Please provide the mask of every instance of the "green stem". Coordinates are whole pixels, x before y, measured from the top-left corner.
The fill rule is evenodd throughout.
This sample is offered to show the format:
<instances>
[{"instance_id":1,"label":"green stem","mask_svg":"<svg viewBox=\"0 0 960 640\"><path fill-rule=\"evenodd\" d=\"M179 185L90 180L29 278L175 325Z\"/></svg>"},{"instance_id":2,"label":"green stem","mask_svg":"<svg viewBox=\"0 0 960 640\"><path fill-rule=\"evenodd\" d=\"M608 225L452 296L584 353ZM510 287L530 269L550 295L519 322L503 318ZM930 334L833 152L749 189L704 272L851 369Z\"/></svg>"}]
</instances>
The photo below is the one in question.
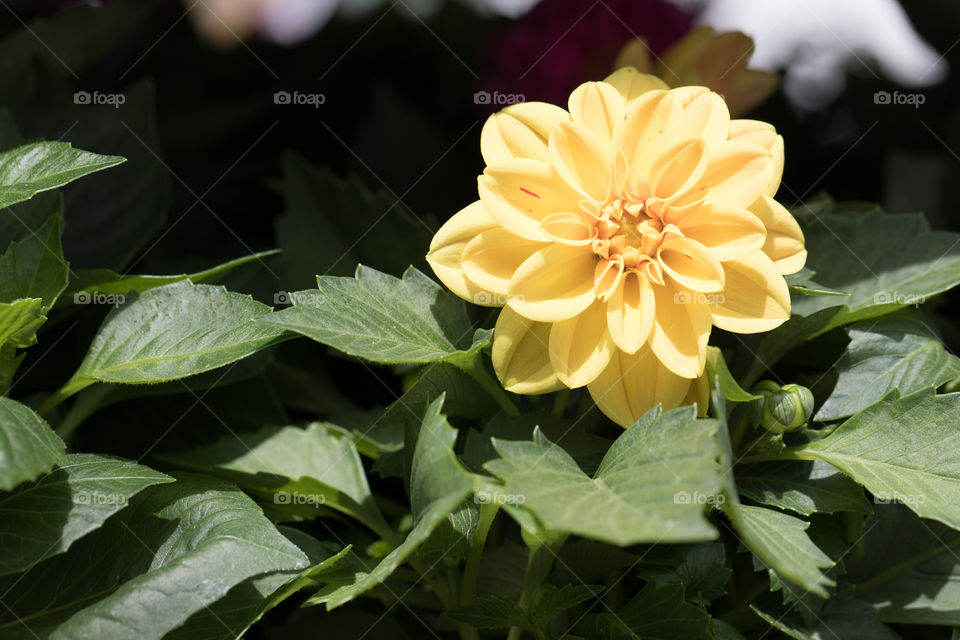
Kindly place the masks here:
<instances>
[{"instance_id":1,"label":"green stem","mask_svg":"<svg viewBox=\"0 0 960 640\"><path fill-rule=\"evenodd\" d=\"M531 548L528 554L521 594L518 604L523 611L528 612L534 589L538 586L540 577L533 569L534 562L540 548ZM506 640L521 640L524 631L522 627L511 627Z\"/></svg>"},{"instance_id":2,"label":"green stem","mask_svg":"<svg viewBox=\"0 0 960 640\"><path fill-rule=\"evenodd\" d=\"M40 406L37 411L41 415L47 414L65 400L95 382L95 380L85 379L76 379L72 378L58 390L47 398Z\"/></svg>"},{"instance_id":3,"label":"green stem","mask_svg":"<svg viewBox=\"0 0 960 640\"><path fill-rule=\"evenodd\" d=\"M566 408L571 392L569 388L564 387L556 393L552 414L556 418L561 418Z\"/></svg>"},{"instance_id":4,"label":"green stem","mask_svg":"<svg viewBox=\"0 0 960 640\"><path fill-rule=\"evenodd\" d=\"M481 358L476 356L469 364L460 365L463 370L467 373L492 397L508 416L515 417L521 415L519 410L516 405L499 383L487 370Z\"/></svg>"},{"instance_id":5,"label":"green stem","mask_svg":"<svg viewBox=\"0 0 960 640\"><path fill-rule=\"evenodd\" d=\"M745 457L735 462L738 464L748 464L757 462L778 461L790 460L809 461L818 460L816 456L803 451L802 448L790 448L777 452L763 453Z\"/></svg>"},{"instance_id":6,"label":"green stem","mask_svg":"<svg viewBox=\"0 0 960 640\"><path fill-rule=\"evenodd\" d=\"M474 602L476 591L476 585L486 539L499 508L497 504L485 503L480 506L478 521L464 570L460 593L460 605L468 605Z\"/></svg>"}]
</instances>

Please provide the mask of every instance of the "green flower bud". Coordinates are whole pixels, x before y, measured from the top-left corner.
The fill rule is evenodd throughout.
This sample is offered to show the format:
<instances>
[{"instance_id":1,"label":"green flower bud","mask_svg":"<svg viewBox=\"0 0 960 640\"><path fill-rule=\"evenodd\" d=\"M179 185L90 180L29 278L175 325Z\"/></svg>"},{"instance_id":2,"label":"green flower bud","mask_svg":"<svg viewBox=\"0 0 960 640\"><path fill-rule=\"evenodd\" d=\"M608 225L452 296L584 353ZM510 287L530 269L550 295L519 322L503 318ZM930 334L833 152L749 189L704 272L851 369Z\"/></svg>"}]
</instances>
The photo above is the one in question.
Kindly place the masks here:
<instances>
[{"instance_id":1,"label":"green flower bud","mask_svg":"<svg viewBox=\"0 0 960 640\"><path fill-rule=\"evenodd\" d=\"M814 400L812 393L805 387L796 384L778 385L772 381L767 380L759 382L753 389L753 393L763 396L762 400L755 401L759 413L758 418L759 424L769 431L779 434L799 427L806 423L813 412Z\"/></svg>"}]
</instances>

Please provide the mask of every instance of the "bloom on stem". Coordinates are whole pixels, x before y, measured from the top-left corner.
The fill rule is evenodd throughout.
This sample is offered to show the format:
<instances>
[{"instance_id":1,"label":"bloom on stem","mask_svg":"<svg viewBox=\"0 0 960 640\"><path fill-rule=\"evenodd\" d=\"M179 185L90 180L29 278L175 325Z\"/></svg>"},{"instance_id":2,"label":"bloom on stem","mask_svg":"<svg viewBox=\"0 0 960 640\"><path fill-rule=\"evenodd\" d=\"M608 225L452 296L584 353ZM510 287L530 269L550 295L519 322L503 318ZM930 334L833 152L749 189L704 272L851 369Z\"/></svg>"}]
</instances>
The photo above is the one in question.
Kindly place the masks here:
<instances>
[{"instance_id":1,"label":"bloom on stem","mask_svg":"<svg viewBox=\"0 0 960 640\"><path fill-rule=\"evenodd\" d=\"M699 394L695 380L703 375L711 326L743 334L770 330L789 318L790 298L783 275L800 269L805 259L802 234L793 217L773 199L783 168L783 142L769 124L732 120L721 97L702 87L667 88L661 80L624 67L602 82L584 83L570 95L568 111L545 103L517 103L490 117L481 133L481 150L487 166L478 181L480 199L456 214L436 233L427 258L439 278L459 296L487 306L505 306L495 326L493 364L506 390L530 394L586 386L602 411L625 427L658 402L671 409Z\"/></svg>"}]
</instances>

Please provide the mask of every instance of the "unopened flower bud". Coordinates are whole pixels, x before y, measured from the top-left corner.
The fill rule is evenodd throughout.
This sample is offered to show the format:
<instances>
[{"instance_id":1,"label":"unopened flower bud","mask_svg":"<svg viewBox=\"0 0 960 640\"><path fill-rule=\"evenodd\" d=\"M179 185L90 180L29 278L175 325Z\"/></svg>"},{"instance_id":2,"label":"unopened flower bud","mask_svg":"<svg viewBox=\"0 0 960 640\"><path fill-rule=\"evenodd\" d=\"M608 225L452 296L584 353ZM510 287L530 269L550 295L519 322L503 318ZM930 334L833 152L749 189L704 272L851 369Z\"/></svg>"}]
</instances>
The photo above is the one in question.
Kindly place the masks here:
<instances>
[{"instance_id":1,"label":"unopened flower bud","mask_svg":"<svg viewBox=\"0 0 960 640\"><path fill-rule=\"evenodd\" d=\"M769 431L779 434L799 427L806 423L813 412L814 400L812 393L805 387L792 383L781 386L772 381L764 380L753 387L754 394L762 395L762 399L755 401L755 406L759 414L758 419L761 426Z\"/></svg>"}]
</instances>

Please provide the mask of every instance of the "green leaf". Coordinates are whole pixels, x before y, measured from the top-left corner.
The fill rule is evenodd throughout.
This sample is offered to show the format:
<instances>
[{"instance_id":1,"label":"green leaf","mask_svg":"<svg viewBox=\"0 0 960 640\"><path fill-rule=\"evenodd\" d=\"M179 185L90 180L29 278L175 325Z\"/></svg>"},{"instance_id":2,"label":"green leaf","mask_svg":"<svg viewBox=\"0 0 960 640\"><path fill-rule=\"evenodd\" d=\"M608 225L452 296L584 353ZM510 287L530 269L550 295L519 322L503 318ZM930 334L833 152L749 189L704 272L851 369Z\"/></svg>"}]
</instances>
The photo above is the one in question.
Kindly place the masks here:
<instances>
[{"instance_id":1,"label":"green leaf","mask_svg":"<svg viewBox=\"0 0 960 640\"><path fill-rule=\"evenodd\" d=\"M843 301L844 307L825 329L885 314L902 307L917 304L960 283L960 234L931 230L922 215L887 215L879 211L873 211L859 216L825 213L818 215L815 222L806 226L804 235L808 256L807 266L814 271L824 286L849 293L850 297ZM836 305L839 299L820 296L803 296L793 300L793 312L805 316Z\"/></svg>"},{"instance_id":2,"label":"green leaf","mask_svg":"<svg viewBox=\"0 0 960 640\"><path fill-rule=\"evenodd\" d=\"M7 593L0 616L0 636L14 638L53 637L75 639L94 637L103 640L136 638L159 640L185 622L193 614L215 603L235 586L252 577L273 571L302 569L308 565L307 557L269 522L252 500L227 482L200 476L180 475L174 483L150 487L131 498L129 506L110 518L100 529L80 539L66 553L39 563L23 574L0 578L0 592Z\"/></svg>"},{"instance_id":3,"label":"green leaf","mask_svg":"<svg viewBox=\"0 0 960 640\"><path fill-rule=\"evenodd\" d=\"M685 407L660 415L659 409L650 410L633 426L625 431L610 448L593 478L586 475L567 452L549 440L537 428L532 442L493 441L501 458L487 463L484 467L504 481L505 498L532 512L548 529L576 534L622 546L644 542L686 542L713 539L717 533L704 517L704 510L719 488L719 475L715 461L717 454L713 436L718 424L712 420L697 420L694 407Z\"/></svg>"},{"instance_id":4,"label":"green leaf","mask_svg":"<svg viewBox=\"0 0 960 640\"><path fill-rule=\"evenodd\" d=\"M900 637L893 630L877 621L877 611L873 606L855 597L848 585L841 585L837 595L827 600L822 609L813 620L813 624L808 624L798 613L789 611L782 607L768 609L752 605L751 609L768 623L788 636L797 640L824 640L828 638L843 640L896 640Z\"/></svg>"},{"instance_id":5,"label":"green leaf","mask_svg":"<svg viewBox=\"0 0 960 640\"><path fill-rule=\"evenodd\" d=\"M196 374L229 364L288 337L283 331L253 320L270 313L270 308L245 295L229 292L225 288L183 281L150 290L112 311L104 321L78 370L66 387L83 387L95 381L135 384L168 381Z\"/></svg>"},{"instance_id":6,"label":"green leaf","mask_svg":"<svg viewBox=\"0 0 960 640\"><path fill-rule=\"evenodd\" d=\"M455 620L471 625L479 629L498 629L516 626L534 632L534 628L523 609L511 598L503 595L489 595L477 599L473 604L464 606L448 612L449 616Z\"/></svg>"},{"instance_id":7,"label":"green leaf","mask_svg":"<svg viewBox=\"0 0 960 640\"><path fill-rule=\"evenodd\" d=\"M535 628L541 629L543 634L547 634L547 626L557 615L570 608L597 597L604 587L600 585L568 584L559 588L549 583L544 583L538 587L533 596L533 603L530 614Z\"/></svg>"},{"instance_id":8,"label":"green leaf","mask_svg":"<svg viewBox=\"0 0 960 640\"><path fill-rule=\"evenodd\" d=\"M875 516L864 523L864 533L856 547L846 558L847 578L856 584L857 596L876 607L880 621L894 623L941 625L960 625L960 533L936 522L923 520L899 504L877 504Z\"/></svg>"},{"instance_id":9,"label":"green leaf","mask_svg":"<svg viewBox=\"0 0 960 640\"><path fill-rule=\"evenodd\" d=\"M607 612L589 616L583 621L591 627L577 630L587 638L603 637L610 638L641 638L645 640L674 640L681 637L687 640L713 640L710 617L704 609L684 601L683 588L679 585L671 585L661 588L648 583L634 598L614 613Z\"/></svg>"},{"instance_id":10,"label":"green leaf","mask_svg":"<svg viewBox=\"0 0 960 640\"><path fill-rule=\"evenodd\" d=\"M81 177L123 163L125 158L117 156L104 156L73 148L70 143L44 141L26 143L0 151L0 209L29 199L38 193L65 185Z\"/></svg>"},{"instance_id":11,"label":"green leaf","mask_svg":"<svg viewBox=\"0 0 960 640\"><path fill-rule=\"evenodd\" d=\"M674 545L653 547L644 554L639 574L659 588L674 584L682 586L686 600L696 603L713 600L726 594L726 585L733 572L726 567L725 549L723 543L703 543L694 545Z\"/></svg>"},{"instance_id":12,"label":"green leaf","mask_svg":"<svg viewBox=\"0 0 960 640\"><path fill-rule=\"evenodd\" d=\"M723 488L720 506L729 519L744 546L751 551L762 564L775 572L779 578L789 581L804 590L822 596L827 596L826 586L834 584L820 569L833 566L834 562L814 544L806 532L810 523L786 514L761 507L743 505L740 500L733 467L733 456L730 444L724 399L719 389L719 384L715 381L711 394L713 410L722 418L721 428L716 431L720 462L724 472L722 476Z\"/></svg>"},{"instance_id":13,"label":"green leaf","mask_svg":"<svg viewBox=\"0 0 960 640\"><path fill-rule=\"evenodd\" d=\"M720 389L726 400L733 402L747 402L759 399L760 397L743 389L729 371L722 353L719 348L708 346L706 368L708 379L717 379Z\"/></svg>"},{"instance_id":14,"label":"green leaf","mask_svg":"<svg viewBox=\"0 0 960 640\"><path fill-rule=\"evenodd\" d=\"M0 574L22 571L43 560L66 551L76 541L102 525L108 517L126 507L130 498L148 486L174 481L166 475L129 461L89 454L72 454L54 471L29 484L19 486L13 493L0 493Z\"/></svg>"},{"instance_id":15,"label":"green leaf","mask_svg":"<svg viewBox=\"0 0 960 640\"><path fill-rule=\"evenodd\" d=\"M96 269L78 270L75 277L69 284L68 294L85 293L98 293L108 296L122 295L134 291L142 293L153 288L186 280L198 283L214 280L237 267L277 254L280 250L270 250L256 253L229 261L207 269L189 274L167 275L143 275L121 274L109 269Z\"/></svg>"},{"instance_id":16,"label":"green leaf","mask_svg":"<svg viewBox=\"0 0 960 640\"><path fill-rule=\"evenodd\" d=\"M948 353L941 342L927 325L921 319L896 317L855 324L846 330L851 340L848 348L836 365L838 380L830 395L816 414L816 421L827 421L848 417L874 404L895 388L904 396L929 386L938 386L960 375L960 358Z\"/></svg>"},{"instance_id":17,"label":"green leaf","mask_svg":"<svg viewBox=\"0 0 960 640\"><path fill-rule=\"evenodd\" d=\"M845 297L850 295L843 291L839 291L825 287L812 280L815 273L807 267L803 267L799 272L784 276L791 293L801 295L840 296Z\"/></svg>"},{"instance_id":18,"label":"green leaf","mask_svg":"<svg viewBox=\"0 0 960 640\"><path fill-rule=\"evenodd\" d=\"M325 506L342 512L358 520L380 535L390 531L373 499L360 458L350 436L323 423L313 423L305 429L292 426L278 428L268 427L258 431L223 438L211 446L197 448L181 454L162 456L164 460L188 469L209 473L230 479L242 487L259 493L273 502L277 510L314 517L318 507Z\"/></svg>"},{"instance_id":19,"label":"green leaf","mask_svg":"<svg viewBox=\"0 0 960 640\"><path fill-rule=\"evenodd\" d=\"M14 375L23 356L17 354L17 349L31 346L36 343L36 333L46 320L42 307L42 300L38 298L27 298L8 303L0 302L0 393L6 393L13 381Z\"/></svg>"},{"instance_id":20,"label":"green leaf","mask_svg":"<svg viewBox=\"0 0 960 640\"><path fill-rule=\"evenodd\" d=\"M795 512L807 516L816 512L831 513L842 511L865 514L871 513L871 508L865 497L862 487L838 471L831 465L820 460L811 462L803 461L782 461L744 465L736 467L736 482L741 493L759 503Z\"/></svg>"},{"instance_id":21,"label":"green leaf","mask_svg":"<svg viewBox=\"0 0 960 640\"><path fill-rule=\"evenodd\" d=\"M324 168L317 168L295 153L289 152L285 155L282 186L285 203L285 213L276 223L277 238L283 250L283 260L286 266L286 282L291 282L298 288L312 285L316 275L350 275L359 263L387 273L400 273L412 263L423 264L423 248L429 245L432 234L430 228L411 213L404 204L386 193L369 191L355 175L343 180Z\"/></svg>"},{"instance_id":22,"label":"green leaf","mask_svg":"<svg viewBox=\"0 0 960 640\"><path fill-rule=\"evenodd\" d=\"M489 331L482 335L479 342L473 341L473 328L467 317L463 302L415 269L408 269L401 280L360 265L354 278L320 276L317 280L319 289L292 294L294 306L261 318L260 322L299 333L353 356L380 363L425 363L439 361L461 362L470 358L490 341Z\"/></svg>"},{"instance_id":23,"label":"green leaf","mask_svg":"<svg viewBox=\"0 0 960 640\"><path fill-rule=\"evenodd\" d=\"M442 395L428 407L425 413L412 458L409 489L414 525L404 541L386 556L371 570L357 570L346 584L327 587L308 599L307 604L327 603L327 610L341 606L386 580L401 564L409 559L439 525L444 522L473 489L473 479L461 466L453 450L458 435L440 412L444 399Z\"/></svg>"},{"instance_id":24,"label":"green leaf","mask_svg":"<svg viewBox=\"0 0 960 640\"><path fill-rule=\"evenodd\" d=\"M67 286L69 267L64 259L61 243L61 234L62 222L59 214L54 214L35 232L20 241L12 243L0 257L0 301L9 302L24 298L42 298L42 313L51 308L58 297Z\"/></svg>"},{"instance_id":25,"label":"green leaf","mask_svg":"<svg viewBox=\"0 0 960 640\"><path fill-rule=\"evenodd\" d=\"M65 444L36 413L27 407L9 398L0 397L0 490L9 491L21 483L33 480L65 461Z\"/></svg>"},{"instance_id":26,"label":"green leaf","mask_svg":"<svg viewBox=\"0 0 960 640\"><path fill-rule=\"evenodd\" d=\"M882 400L847 420L825 438L787 450L807 459L819 459L830 463L863 485L878 498L903 502L921 516L939 520L955 528L960 528L960 467L954 454L960 444L960 432L956 428L960 418L960 394L935 395L933 389L927 389L900 398L895 390Z\"/></svg>"}]
</instances>

